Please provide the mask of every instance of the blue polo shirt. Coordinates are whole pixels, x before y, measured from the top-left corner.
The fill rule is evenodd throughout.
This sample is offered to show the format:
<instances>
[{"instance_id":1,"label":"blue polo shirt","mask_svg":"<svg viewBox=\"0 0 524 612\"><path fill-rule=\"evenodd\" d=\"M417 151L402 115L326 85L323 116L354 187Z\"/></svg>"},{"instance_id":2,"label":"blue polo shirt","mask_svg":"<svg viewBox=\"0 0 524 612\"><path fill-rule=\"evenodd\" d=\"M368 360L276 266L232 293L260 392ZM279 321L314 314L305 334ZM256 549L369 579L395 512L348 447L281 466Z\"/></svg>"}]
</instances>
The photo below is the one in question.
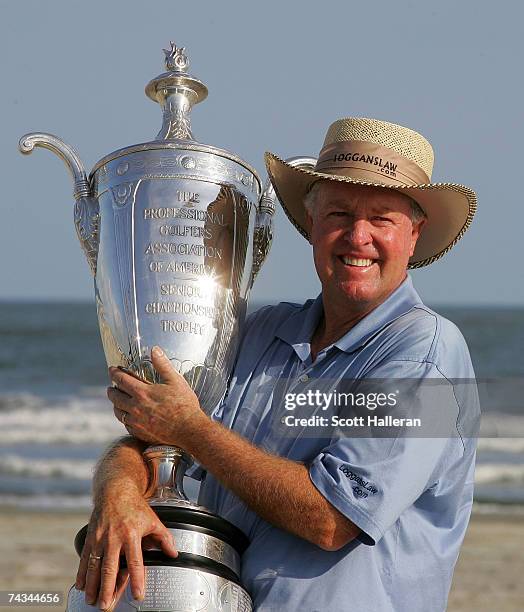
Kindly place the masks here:
<instances>
[{"instance_id":1,"label":"blue polo shirt","mask_svg":"<svg viewBox=\"0 0 524 612\"><path fill-rule=\"evenodd\" d=\"M252 597L256 611L300 612L418 612L445 611L453 570L469 519L472 502L476 440L463 427L479 415L477 389L459 387L457 381L475 378L467 346L457 327L425 306L407 278L389 298L312 361L310 341L322 313L321 296L302 305L286 303L263 308L249 317L229 389L214 418L268 452L307 464L313 485L337 509L362 530L360 536L336 552L326 551L261 519L208 472L204 478L198 502L241 528L251 540L242 560L242 581ZM385 380L408 379L422 386L425 381L438 380L445 396L430 408L438 422L441 405L446 422L452 414L453 432L435 437L399 434L386 437L351 436L331 429L326 434L312 435L309 427L295 429L287 436L275 424L275 416L286 415L279 380L295 393L315 380L329 380L334 386L345 380L375 379Z\"/></svg>"}]
</instances>

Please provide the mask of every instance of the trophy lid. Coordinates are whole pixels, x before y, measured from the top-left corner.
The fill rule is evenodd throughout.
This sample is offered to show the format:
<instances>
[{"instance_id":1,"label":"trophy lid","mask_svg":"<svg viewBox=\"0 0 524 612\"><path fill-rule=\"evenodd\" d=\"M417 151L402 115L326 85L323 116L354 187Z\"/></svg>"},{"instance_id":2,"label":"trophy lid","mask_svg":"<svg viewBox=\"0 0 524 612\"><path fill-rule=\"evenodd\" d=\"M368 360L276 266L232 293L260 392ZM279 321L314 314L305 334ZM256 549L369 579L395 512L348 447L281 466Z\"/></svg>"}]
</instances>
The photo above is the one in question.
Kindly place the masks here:
<instances>
[{"instance_id":1,"label":"trophy lid","mask_svg":"<svg viewBox=\"0 0 524 612\"><path fill-rule=\"evenodd\" d=\"M206 99L208 92L206 85L188 72L189 62L185 47L177 47L175 43L171 40L169 49L164 49L166 71L151 80L145 87L145 92L148 97L161 105L163 112L163 118L162 127L154 140L119 149L105 156L96 163L90 174L91 180L97 171L109 162L133 153L161 149L166 150L170 149L200 151L230 160L244 167L254 179L260 190L261 182L256 170L236 155L224 149L209 145L200 143L194 139L191 127L190 113L193 106Z\"/></svg>"},{"instance_id":2,"label":"trophy lid","mask_svg":"<svg viewBox=\"0 0 524 612\"><path fill-rule=\"evenodd\" d=\"M194 104L202 101L208 96L208 90L204 83L187 72L189 64L189 60L184 47L177 47L175 43L170 41L171 49L168 50L164 49L165 59L165 63L167 71L157 76L148 83L145 89L146 95L153 100L162 104L169 92L173 90L182 90L191 98Z\"/></svg>"}]
</instances>

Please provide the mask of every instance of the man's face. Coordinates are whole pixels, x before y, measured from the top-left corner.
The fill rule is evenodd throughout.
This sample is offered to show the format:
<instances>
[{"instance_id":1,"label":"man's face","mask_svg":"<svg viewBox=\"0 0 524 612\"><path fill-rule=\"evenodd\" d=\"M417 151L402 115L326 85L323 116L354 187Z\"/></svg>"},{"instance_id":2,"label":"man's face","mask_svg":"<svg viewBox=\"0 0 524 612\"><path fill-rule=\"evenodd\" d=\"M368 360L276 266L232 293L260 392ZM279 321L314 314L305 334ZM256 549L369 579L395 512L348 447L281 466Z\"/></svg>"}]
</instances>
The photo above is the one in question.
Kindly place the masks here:
<instances>
[{"instance_id":1,"label":"man's face","mask_svg":"<svg viewBox=\"0 0 524 612\"><path fill-rule=\"evenodd\" d=\"M413 253L423 222L412 223L410 198L393 190L328 181L323 181L318 187L315 210L309 218L311 243L313 247L315 265L323 288L324 298L332 301L332 305L359 311L369 311L384 301L404 280L409 259Z\"/></svg>"}]
</instances>

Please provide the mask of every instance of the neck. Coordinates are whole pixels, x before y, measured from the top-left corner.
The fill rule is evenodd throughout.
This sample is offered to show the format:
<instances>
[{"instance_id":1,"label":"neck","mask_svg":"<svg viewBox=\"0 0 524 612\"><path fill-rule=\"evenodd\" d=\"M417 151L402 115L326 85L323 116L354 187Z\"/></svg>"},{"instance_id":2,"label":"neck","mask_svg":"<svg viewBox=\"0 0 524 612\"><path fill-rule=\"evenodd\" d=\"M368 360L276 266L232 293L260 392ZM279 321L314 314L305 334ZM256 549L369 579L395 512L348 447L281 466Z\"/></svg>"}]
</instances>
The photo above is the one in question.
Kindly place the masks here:
<instances>
[{"instance_id":1,"label":"neck","mask_svg":"<svg viewBox=\"0 0 524 612\"><path fill-rule=\"evenodd\" d=\"M312 360L314 361L319 352L325 348L338 340L343 336L361 320L365 317L388 298L398 286L378 302L362 304L350 304L346 298L341 304L326 292L322 292L323 313L313 334L311 341L311 350Z\"/></svg>"},{"instance_id":2,"label":"neck","mask_svg":"<svg viewBox=\"0 0 524 612\"><path fill-rule=\"evenodd\" d=\"M323 313L313 335L311 343L311 348L312 360L314 361L319 352L339 339L343 336L362 319L374 309L374 307L362 311L351 313L346 313L344 318L337 317L335 314L330 314L329 308L326 308L326 301L323 296L324 315Z\"/></svg>"}]
</instances>

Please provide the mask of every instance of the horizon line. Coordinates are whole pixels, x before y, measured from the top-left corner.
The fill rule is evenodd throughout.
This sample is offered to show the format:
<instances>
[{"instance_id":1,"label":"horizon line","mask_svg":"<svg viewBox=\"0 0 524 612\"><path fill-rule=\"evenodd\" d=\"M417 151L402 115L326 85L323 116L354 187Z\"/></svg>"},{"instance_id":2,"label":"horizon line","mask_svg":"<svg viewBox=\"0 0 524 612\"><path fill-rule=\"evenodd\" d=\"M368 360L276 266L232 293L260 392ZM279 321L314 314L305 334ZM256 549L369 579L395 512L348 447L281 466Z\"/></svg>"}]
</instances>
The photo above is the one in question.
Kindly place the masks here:
<instances>
[{"instance_id":1,"label":"horizon line","mask_svg":"<svg viewBox=\"0 0 524 612\"><path fill-rule=\"evenodd\" d=\"M77 298L71 297L64 297L60 298L46 297L32 298L24 297L0 298L0 305L13 305L17 304L21 305L38 304L95 304L94 297L90 298L86 297ZM456 307L482 309L496 308L524 310L524 303L518 302L474 302L458 301L456 302L424 302L429 306L436 309L441 308L452 308ZM314 299L315 295L309 298L291 297L285 297L274 299L267 299L249 300L248 304L267 305L275 305L281 302L303 303L308 299Z\"/></svg>"}]
</instances>

